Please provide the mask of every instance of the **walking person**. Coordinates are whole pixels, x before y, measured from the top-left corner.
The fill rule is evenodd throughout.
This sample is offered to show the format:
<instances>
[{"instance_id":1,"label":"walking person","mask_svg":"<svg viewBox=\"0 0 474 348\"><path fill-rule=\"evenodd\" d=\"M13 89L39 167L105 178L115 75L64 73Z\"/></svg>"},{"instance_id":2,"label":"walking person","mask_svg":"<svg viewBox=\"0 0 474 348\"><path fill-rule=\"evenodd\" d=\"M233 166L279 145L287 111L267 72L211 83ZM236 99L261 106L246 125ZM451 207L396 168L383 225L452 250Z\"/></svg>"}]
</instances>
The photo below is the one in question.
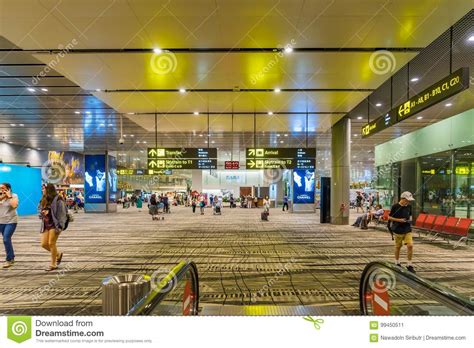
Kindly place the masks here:
<instances>
[{"instance_id":1,"label":"walking person","mask_svg":"<svg viewBox=\"0 0 474 348\"><path fill-rule=\"evenodd\" d=\"M412 264L413 250L413 238L410 220L411 216L411 208L409 203L414 200L413 196L410 192L406 191L401 194L400 201L392 206L389 216L390 230L395 234L395 262L397 266L401 267L400 258L400 251L404 243L407 247L407 258L408 262L407 266L407 270L413 273L416 273Z\"/></svg>"},{"instance_id":2,"label":"walking person","mask_svg":"<svg viewBox=\"0 0 474 348\"><path fill-rule=\"evenodd\" d=\"M40 217L42 220L41 231L41 246L51 254L51 264L45 271L52 271L57 269L62 260L63 254L58 252L57 245L57 241L60 233L64 230L67 218L67 209L64 201L58 194L53 184L47 184L43 189L43 195L41 199L39 207L40 209Z\"/></svg>"},{"instance_id":3,"label":"walking person","mask_svg":"<svg viewBox=\"0 0 474 348\"><path fill-rule=\"evenodd\" d=\"M360 191L357 192L356 201L356 212L359 213L359 208L362 208L362 212L363 210L362 205L363 197Z\"/></svg>"},{"instance_id":4,"label":"walking person","mask_svg":"<svg viewBox=\"0 0 474 348\"><path fill-rule=\"evenodd\" d=\"M194 197L192 197L191 204L192 208L192 212L195 213L196 209L197 201L196 203L196 198Z\"/></svg>"},{"instance_id":5,"label":"walking person","mask_svg":"<svg viewBox=\"0 0 474 348\"><path fill-rule=\"evenodd\" d=\"M0 186L0 231L2 235L6 256L6 261L3 265L3 268L9 268L13 266L15 257L12 241L12 237L17 225L18 221L17 208L19 203L18 196L12 192L10 183L2 183Z\"/></svg>"},{"instance_id":6,"label":"walking person","mask_svg":"<svg viewBox=\"0 0 474 348\"><path fill-rule=\"evenodd\" d=\"M199 198L199 202L200 210L201 215L204 215L205 202L204 197L202 194Z\"/></svg>"},{"instance_id":7,"label":"walking person","mask_svg":"<svg viewBox=\"0 0 474 348\"><path fill-rule=\"evenodd\" d=\"M288 204L288 196L285 194L283 198L283 206L282 211L285 211L285 207L288 212L289 207Z\"/></svg>"}]
</instances>

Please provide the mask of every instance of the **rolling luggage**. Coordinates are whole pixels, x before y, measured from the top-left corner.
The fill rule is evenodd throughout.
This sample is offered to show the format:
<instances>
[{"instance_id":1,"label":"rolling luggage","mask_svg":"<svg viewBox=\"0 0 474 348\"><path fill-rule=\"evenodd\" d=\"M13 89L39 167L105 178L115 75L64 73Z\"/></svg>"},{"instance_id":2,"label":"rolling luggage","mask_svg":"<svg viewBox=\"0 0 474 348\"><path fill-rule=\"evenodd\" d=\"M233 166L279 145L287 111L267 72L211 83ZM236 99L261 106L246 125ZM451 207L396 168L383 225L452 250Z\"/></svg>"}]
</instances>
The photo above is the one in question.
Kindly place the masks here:
<instances>
[{"instance_id":1,"label":"rolling luggage","mask_svg":"<svg viewBox=\"0 0 474 348\"><path fill-rule=\"evenodd\" d=\"M265 211L261 213L261 220L264 221L268 221L268 214L269 216L268 212Z\"/></svg>"}]
</instances>

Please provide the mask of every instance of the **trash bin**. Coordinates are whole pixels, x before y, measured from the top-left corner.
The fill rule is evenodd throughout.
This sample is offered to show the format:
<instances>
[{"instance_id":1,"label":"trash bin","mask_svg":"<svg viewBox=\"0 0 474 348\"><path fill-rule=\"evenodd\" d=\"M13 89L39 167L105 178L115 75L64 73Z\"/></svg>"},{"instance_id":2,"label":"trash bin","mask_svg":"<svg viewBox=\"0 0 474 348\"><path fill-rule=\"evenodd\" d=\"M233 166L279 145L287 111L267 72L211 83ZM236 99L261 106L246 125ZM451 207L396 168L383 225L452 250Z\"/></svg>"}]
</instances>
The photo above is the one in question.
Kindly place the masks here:
<instances>
[{"instance_id":1,"label":"trash bin","mask_svg":"<svg viewBox=\"0 0 474 348\"><path fill-rule=\"evenodd\" d=\"M143 275L130 274L126 275L111 276L106 278L102 281L102 311L104 315L125 315L138 302L150 292L150 280L145 278Z\"/></svg>"}]
</instances>

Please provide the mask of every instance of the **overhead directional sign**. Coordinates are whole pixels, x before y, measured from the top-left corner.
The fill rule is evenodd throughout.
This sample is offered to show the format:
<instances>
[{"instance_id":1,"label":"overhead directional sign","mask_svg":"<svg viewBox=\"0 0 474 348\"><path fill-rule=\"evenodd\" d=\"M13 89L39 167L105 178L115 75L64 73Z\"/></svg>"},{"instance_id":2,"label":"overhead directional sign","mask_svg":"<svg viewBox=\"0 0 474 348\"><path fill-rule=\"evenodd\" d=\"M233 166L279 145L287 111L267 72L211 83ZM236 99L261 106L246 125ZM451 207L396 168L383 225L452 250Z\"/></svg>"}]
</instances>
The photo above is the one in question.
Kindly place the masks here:
<instances>
[{"instance_id":1,"label":"overhead directional sign","mask_svg":"<svg viewBox=\"0 0 474 348\"><path fill-rule=\"evenodd\" d=\"M240 168L240 162L238 161L225 161L224 169L225 168L227 170L236 170Z\"/></svg>"},{"instance_id":2,"label":"overhead directional sign","mask_svg":"<svg viewBox=\"0 0 474 348\"><path fill-rule=\"evenodd\" d=\"M246 148L246 168L249 169L315 169L315 162L316 152L315 148Z\"/></svg>"},{"instance_id":3,"label":"overhead directional sign","mask_svg":"<svg viewBox=\"0 0 474 348\"><path fill-rule=\"evenodd\" d=\"M316 152L315 148L246 148L246 157L249 158L316 158Z\"/></svg>"},{"instance_id":4,"label":"overhead directional sign","mask_svg":"<svg viewBox=\"0 0 474 348\"><path fill-rule=\"evenodd\" d=\"M196 159L217 158L217 148L148 148L148 158L171 159Z\"/></svg>"},{"instance_id":5,"label":"overhead directional sign","mask_svg":"<svg viewBox=\"0 0 474 348\"><path fill-rule=\"evenodd\" d=\"M154 170L173 169L217 169L217 159L158 159L148 158L148 169Z\"/></svg>"},{"instance_id":6,"label":"overhead directional sign","mask_svg":"<svg viewBox=\"0 0 474 348\"><path fill-rule=\"evenodd\" d=\"M120 175L152 175L150 174L156 175L160 174L161 175L170 175L172 174L172 170L167 169L163 170L156 170L155 172L149 173L149 169L134 169L126 168L128 169L120 168L122 169L117 169L117 174Z\"/></svg>"},{"instance_id":7,"label":"overhead directional sign","mask_svg":"<svg viewBox=\"0 0 474 348\"><path fill-rule=\"evenodd\" d=\"M420 93L400 104L391 110L385 115L378 118L362 127L361 132L363 137L367 137L383 130L416 114L468 88L469 88L469 68L465 67L459 69L431 86Z\"/></svg>"},{"instance_id":8,"label":"overhead directional sign","mask_svg":"<svg viewBox=\"0 0 474 348\"><path fill-rule=\"evenodd\" d=\"M277 159L279 158L271 159L258 159L246 158L246 168L249 169L315 169L315 159Z\"/></svg>"}]
</instances>

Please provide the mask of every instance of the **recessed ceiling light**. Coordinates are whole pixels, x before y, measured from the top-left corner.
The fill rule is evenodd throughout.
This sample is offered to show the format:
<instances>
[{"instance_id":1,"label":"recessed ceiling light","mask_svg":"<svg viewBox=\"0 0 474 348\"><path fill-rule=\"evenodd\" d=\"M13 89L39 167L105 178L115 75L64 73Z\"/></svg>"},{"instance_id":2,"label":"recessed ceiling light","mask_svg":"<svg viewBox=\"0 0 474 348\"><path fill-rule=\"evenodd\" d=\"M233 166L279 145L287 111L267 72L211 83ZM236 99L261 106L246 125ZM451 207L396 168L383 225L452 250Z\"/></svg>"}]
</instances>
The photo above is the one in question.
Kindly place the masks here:
<instances>
[{"instance_id":1,"label":"recessed ceiling light","mask_svg":"<svg viewBox=\"0 0 474 348\"><path fill-rule=\"evenodd\" d=\"M417 119L419 120L423 119L423 116L418 116Z\"/></svg>"},{"instance_id":2,"label":"recessed ceiling light","mask_svg":"<svg viewBox=\"0 0 474 348\"><path fill-rule=\"evenodd\" d=\"M212 144L216 143L214 142L216 141L211 141Z\"/></svg>"},{"instance_id":3,"label":"recessed ceiling light","mask_svg":"<svg viewBox=\"0 0 474 348\"><path fill-rule=\"evenodd\" d=\"M148 142L146 141L142 141L143 144L146 144Z\"/></svg>"},{"instance_id":4,"label":"recessed ceiling light","mask_svg":"<svg viewBox=\"0 0 474 348\"><path fill-rule=\"evenodd\" d=\"M125 134L123 134L123 137L126 138L128 136Z\"/></svg>"},{"instance_id":5,"label":"recessed ceiling light","mask_svg":"<svg viewBox=\"0 0 474 348\"><path fill-rule=\"evenodd\" d=\"M280 88L276 88L275 87L274 92L277 93L281 92L281 89Z\"/></svg>"},{"instance_id":6,"label":"recessed ceiling light","mask_svg":"<svg viewBox=\"0 0 474 348\"><path fill-rule=\"evenodd\" d=\"M200 137L203 137L203 134L199 134Z\"/></svg>"},{"instance_id":7,"label":"recessed ceiling light","mask_svg":"<svg viewBox=\"0 0 474 348\"><path fill-rule=\"evenodd\" d=\"M195 110L194 115L199 115L199 113L200 112L196 111Z\"/></svg>"},{"instance_id":8,"label":"recessed ceiling light","mask_svg":"<svg viewBox=\"0 0 474 348\"><path fill-rule=\"evenodd\" d=\"M101 92L101 89L95 89L96 92Z\"/></svg>"},{"instance_id":9,"label":"recessed ceiling light","mask_svg":"<svg viewBox=\"0 0 474 348\"><path fill-rule=\"evenodd\" d=\"M358 116L357 119L360 120L364 118L362 116Z\"/></svg>"},{"instance_id":10,"label":"recessed ceiling light","mask_svg":"<svg viewBox=\"0 0 474 348\"><path fill-rule=\"evenodd\" d=\"M410 81L412 82L416 82L420 80L419 79L418 77L414 77L413 78L412 77Z\"/></svg>"},{"instance_id":11,"label":"recessed ceiling light","mask_svg":"<svg viewBox=\"0 0 474 348\"><path fill-rule=\"evenodd\" d=\"M53 135L56 137L59 137L59 135L57 134Z\"/></svg>"},{"instance_id":12,"label":"recessed ceiling light","mask_svg":"<svg viewBox=\"0 0 474 348\"><path fill-rule=\"evenodd\" d=\"M137 144L140 144L140 141L136 141Z\"/></svg>"},{"instance_id":13,"label":"recessed ceiling light","mask_svg":"<svg viewBox=\"0 0 474 348\"><path fill-rule=\"evenodd\" d=\"M161 54L163 52L162 49L158 48L154 48L153 51L155 54Z\"/></svg>"},{"instance_id":14,"label":"recessed ceiling light","mask_svg":"<svg viewBox=\"0 0 474 348\"><path fill-rule=\"evenodd\" d=\"M353 134L354 137L357 137L359 135L357 134Z\"/></svg>"},{"instance_id":15,"label":"recessed ceiling light","mask_svg":"<svg viewBox=\"0 0 474 348\"><path fill-rule=\"evenodd\" d=\"M382 106L382 103L376 103L375 106L378 107Z\"/></svg>"},{"instance_id":16,"label":"recessed ceiling light","mask_svg":"<svg viewBox=\"0 0 474 348\"><path fill-rule=\"evenodd\" d=\"M280 134L277 134L277 137L280 137Z\"/></svg>"},{"instance_id":17,"label":"recessed ceiling light","mask_svg":"<svg viewBox=\"0 0 474 348\"><path fill-rule=\"evenodd\" d=\"M46 92L49 90L46 88L41 88L41 91Z\"/></svg>"},{"instance_id":18,"label":"recessed ceiling light","mask_svg":"<svg viewBox=\"0 0 474 348\"><path fill-rule=\"evenodd\" d=\"M473 42L474 42L474 35L471 35L468 39L468 41Z\"/></svg>"},{"instance_id":19,"label":"recessed ceiling light","mask_svg":"<svg viewBox=\"0 0 474 348\"><path fill-rule=\"evenodd\" d=\"M206 139L205 143L207 144L208 142Z\"/></svg>"},{"instance_id":20,"label":"recessed ceiling light","mask_svg":"<svg viewBox=\"0 0 474 348\"><path fill-rule=\"evenodd\" d=\"M287 134L283 135L286 137L289 135Z\"/></svg>"},{"instance_id":21,"label":"recessed ceiling light","mask_svg":"<svg viewBox=\"0 0 474 348\"><path fill-rule=\"evenodd\" d=\"M11 123L10 125L11 127L15 127L17 125L15 123Z\"/></svg>"},{"instance_id":22,"label":"recessed ceiling light","mask_svg":"<svg viewBox=\"0 0 474 348\"><path fill-rule=\"evenodd\" d=\"M31 148L26 148L27 151L31 151Z\"/></svg>"},{"instance_id":23,"label":"recessed ceiling light","mask_svg":"<svg viewBox=\"0 0 474 348\"><path fill-rule=\"evenodd\" d=\"M273 113L274 112L270 111L269 110L268 115L273 115Z\"/></svg>"},{"instance_id":24,"label":"recessed ceiling light","mask_svg":"<svg viewBox=\"0 0 474 348\"><path fill-rule=\"evenodd\" d=\"M182 88L180 88L179 91L181 93L185 93L186 91L186 89Z\"/></svg>"},{"instance_id":25,"label":"recessed ceiling light","mask_svg":"<svg viewBox=\"0 0 474 348\"><path fill-rule=\"evenodd\" d=\"M282 141L281 139L280 143L284 143L283 139Z\"/></svg>"},{"instance_id":26,"label":"recessed ceiling light","mask_svg":"<svg viewBox=\"0 0 474 348\"><path fill-rule=\"evenodd\" d=\"M24 127L24 124L22 123L19 124L20 127Z\"/></svg>"},{"instance_id":27,"label":"recessed ceiling light","mask_svg":"<svg viewBox=\"0 0 474 348\"><path fill-rule=\"evenodd\" d=\"M445 106L448 107L452 106L452 103L446 103Z\"/></svg>"},{"instance_id":28,"label":"recessed ceiling light","mask_svg":"<svg viewBox=\"0 0 474 348\"><path fill-rule=\"evenodd\" d=\"M293 52L293 48L290 46L288 46L284 49L285 53L289 53Z\"/></svg>"},{"instance_id":29,"label":"recessed ceiling light","mask_svg":"<svg viewBox=\"0 0 474 348\"><path fill-rule=\"evenodd\" d=\"M86 114L91 114L91 112L90 111L86 111Z\"/></svg>"},{"instance_id":30,"label":"recessed ceiling light","mask_svg":"<svg viewBox=\"0 0 474 348\"><path fill-rule=\"evenodd\" d=\"M133 133L132 135L131 133L130 137L134 137Z\"/></svg>"},{"instance_id":31,"label":"recessed ceiling light","mask_svg":"<svg viewBox=\"0 0 474 348\"><path fill-rule=\"evenodd\" d=\"M111 123L109 123L108 126L111 127L114 125Z\"/></svg>"},{"instance_id":32,"label":"recessed ceiling light","mask_svg":"<svg viewBox=\"0 0 474 348\"><path fill-rule=\"evenodd\" d=\"M10 141L7 143L12 144L14 143Z\"/></svg>"},{"instance_id":33,"label":"recessed ceiling light","mask_svg":"<svg viewBox=\"0 0 474 348\"><path fill-rule=\"evenodd\" d=\"M47 137L51 137L51 134L47 134Z\"/></svg>"},{"instance_id":34,"label":"recessed ceiling light","mask_svg":"<svg viewBox=\"0 0 474 348\"><path fill-rule=\"evenodd\" d=\"M80 114L80 112L79 111L75 111L75 114Z\"/></svg>"},{"instance_id":35,"label":"recessed ceiling light","mask_svg":"<svg viewBox=\"0 0 474 348\"><path fill-rule=\"evenodd\" d=\"M129 112L126 114L130 115L134 115L136 113L132 112Z\"/></svg>"}]
</instances>

